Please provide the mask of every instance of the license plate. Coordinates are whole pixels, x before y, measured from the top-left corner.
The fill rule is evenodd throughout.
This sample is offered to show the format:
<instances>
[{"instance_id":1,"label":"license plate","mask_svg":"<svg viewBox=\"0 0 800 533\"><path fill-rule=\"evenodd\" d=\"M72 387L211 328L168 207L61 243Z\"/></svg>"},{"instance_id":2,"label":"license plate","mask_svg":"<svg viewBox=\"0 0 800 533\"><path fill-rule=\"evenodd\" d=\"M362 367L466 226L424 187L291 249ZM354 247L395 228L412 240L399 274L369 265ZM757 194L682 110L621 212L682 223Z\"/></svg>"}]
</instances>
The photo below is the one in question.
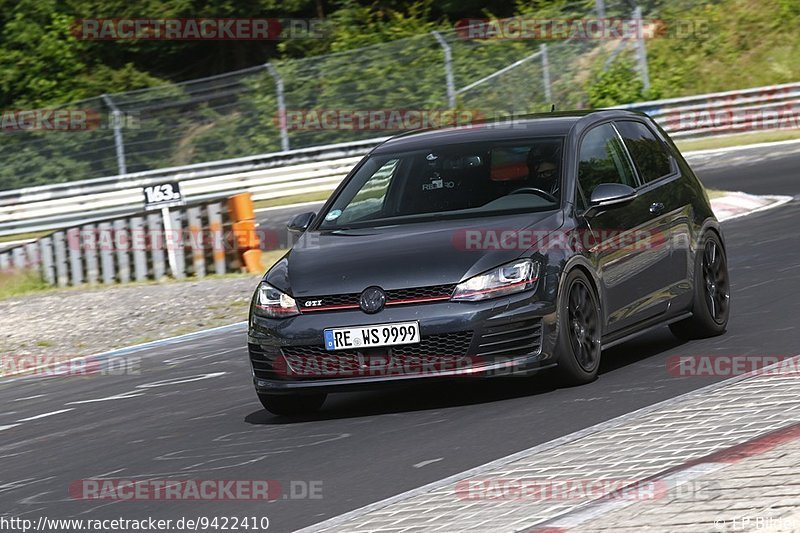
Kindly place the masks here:
<instances>
[{"instance_id":1,"label":"license plate","mask_svg":"<svg viewBox=\"0 0 800 533\"><path fill-rule=\"evenodd\" d=\"M386 346L411 344L420 343L419 323L416 321L375 325L325 329L324 334L325 346L327 350L354 349L359 349Z\"/></svg>"}]
</instances>

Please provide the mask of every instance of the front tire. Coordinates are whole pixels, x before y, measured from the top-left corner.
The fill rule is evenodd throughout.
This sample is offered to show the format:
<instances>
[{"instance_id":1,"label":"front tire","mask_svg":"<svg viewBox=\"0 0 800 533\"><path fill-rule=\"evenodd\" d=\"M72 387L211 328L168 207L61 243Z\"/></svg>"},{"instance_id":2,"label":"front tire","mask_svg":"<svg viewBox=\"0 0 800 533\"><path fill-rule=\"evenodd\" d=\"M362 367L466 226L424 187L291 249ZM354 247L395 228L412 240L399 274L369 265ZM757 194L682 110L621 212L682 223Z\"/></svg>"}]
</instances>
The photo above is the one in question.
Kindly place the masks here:
<instances>
[{"instance_id":1,"label":"front tire","mask_svg":"<svg viewBox=\"0 0 800 533\"><path fill-rule=\"evenodd\" d=\"M293 416L313 413L319 410L326 400L327 394L319 393L303 395L287 394L272 394L258 393L258 397L265 409L276 415Z\"/></svg>"},{"instance_id":2,"label":"front tire","mask_svg":"<svg viewBox=\"0 0 800 533\"><path fill-rule=\"evenodd\" d=\"M601 327L600 308L597 297L588 278L582 271L575 269L568 274L564 286L564 290L560 296L558 325L559 331L556 349L558 354L558 372L566 385L576 385L590 382L596 379L599 368L601 353Z\"/></svg>"},{"instance_id":3,"label":"front tire","mask_svg":"<svg viewBox=\"0 0 800 533\"><path fill-rule=\"evenodd\" d=\"M725 332L728 322L730 306L730 285L728 276L726 254L719 238L714 232L706 233L696 254L694 278L694 296L692 310L693 314L690 318L671 324L670 328L673 334L680 339L687 340L705 338L720 335Z\"/></svg>"}]
</instances>

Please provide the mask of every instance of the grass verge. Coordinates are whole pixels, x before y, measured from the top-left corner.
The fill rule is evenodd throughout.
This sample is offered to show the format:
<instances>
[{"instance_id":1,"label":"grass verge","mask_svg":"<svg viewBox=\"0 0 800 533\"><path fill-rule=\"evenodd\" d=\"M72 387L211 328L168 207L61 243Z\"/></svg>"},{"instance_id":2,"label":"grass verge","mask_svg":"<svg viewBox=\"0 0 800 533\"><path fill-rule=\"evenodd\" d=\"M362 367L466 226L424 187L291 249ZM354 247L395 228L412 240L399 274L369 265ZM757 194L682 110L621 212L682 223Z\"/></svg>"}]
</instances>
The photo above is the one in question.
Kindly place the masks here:
<instances>
[{"instance_id":1,"label":"grass verge","mask_svg":"<svg viewBox=\"0 0 800 533\"><path fill-rule=\"evenodd\" d=\"M38 272L24 270L22 271L16 271L0 272L0 299L4 299L18 296L30 293L52 290L52 287L44 281Z\"/></svg>"},{"instance_id":2,"label":"grass verge","mask_svg":"<svg viewBox=\"0 0 800 533\"><path fill-rule=\"evenodd\" d=\"M675 141L681 152L741 146L752 144L800 139L800 129L794 129L792 130L782 130L734 134L723 136L700 139Z\"/></svg>"}]
</instances>

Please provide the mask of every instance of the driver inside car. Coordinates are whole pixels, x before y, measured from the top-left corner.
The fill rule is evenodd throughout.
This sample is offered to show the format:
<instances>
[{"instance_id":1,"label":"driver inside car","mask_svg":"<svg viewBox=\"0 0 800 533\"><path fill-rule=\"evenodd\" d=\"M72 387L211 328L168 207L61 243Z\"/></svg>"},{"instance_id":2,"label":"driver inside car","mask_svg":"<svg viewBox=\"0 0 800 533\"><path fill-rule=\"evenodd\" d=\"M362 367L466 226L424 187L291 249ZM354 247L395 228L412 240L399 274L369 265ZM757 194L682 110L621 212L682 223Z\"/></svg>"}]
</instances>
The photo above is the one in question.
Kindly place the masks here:
<instances>
[{"instance_id":1,"label":"driver inside car","mask_svg":"<svg viewBox=\"0 0 800 533\"><path fill-rule=\"evenodd\" d=\"M559 190L559 169L558 164L559 158L556 150L543 150L539 147L535 147L528 153L528 169L529 173L528 182L529 186L542 190L557 197Z\"/></svg>"}]
</instances>

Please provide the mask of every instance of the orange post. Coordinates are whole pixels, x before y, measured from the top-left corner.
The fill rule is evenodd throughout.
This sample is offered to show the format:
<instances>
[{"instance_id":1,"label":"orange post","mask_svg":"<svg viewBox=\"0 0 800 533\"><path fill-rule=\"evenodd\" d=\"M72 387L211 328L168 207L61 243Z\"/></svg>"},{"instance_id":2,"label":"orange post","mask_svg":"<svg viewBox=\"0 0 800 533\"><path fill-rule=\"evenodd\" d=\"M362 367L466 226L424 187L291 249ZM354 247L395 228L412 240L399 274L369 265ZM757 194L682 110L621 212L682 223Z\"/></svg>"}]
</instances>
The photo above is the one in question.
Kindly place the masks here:
<instances>
[{"instance_id":1,"label":"orange post","mask_svg":"<svg viewBox=\"0 0 800 533\"><path fill-rule=\"evenodd\" d=\"M257 235L253 201L250 193L242 193L229 198L228 205L232 226L233 233L243 266L246 271L252 273L262 272L260 243Z\"/></svg>"}]
</instances>

